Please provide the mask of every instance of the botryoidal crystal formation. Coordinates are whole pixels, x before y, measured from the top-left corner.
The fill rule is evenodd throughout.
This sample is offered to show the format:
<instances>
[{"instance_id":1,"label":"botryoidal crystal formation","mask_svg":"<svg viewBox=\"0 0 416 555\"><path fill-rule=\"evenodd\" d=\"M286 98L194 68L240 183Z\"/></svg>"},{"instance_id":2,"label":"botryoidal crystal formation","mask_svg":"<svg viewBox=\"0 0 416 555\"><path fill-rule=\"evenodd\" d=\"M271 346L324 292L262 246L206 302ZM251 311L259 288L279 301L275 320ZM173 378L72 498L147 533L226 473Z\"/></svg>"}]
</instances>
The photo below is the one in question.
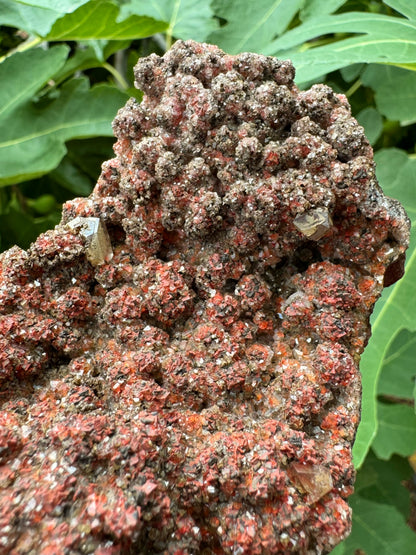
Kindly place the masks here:
<instances>
[{"instance_id":1,"label":"botryoidal crystal formation","mask_svg":"<svg viewBox=\"0 0 416 555\"><path fill-rule=\"evenodd\" d=\"M347 502L354 483L351 449L360 415L359 359L369 337L369 316L382 288L400 278L409 234L408 220L399 203L384 196L377 183L371 149L345 98L322 84L300 92L293 82L294 70L290 62L248 53L231 56L211 45L179 41L162 58L154 54L139 61L135 69L136 85L145 93L141 105L131 99L114 120L116 158L106 162L92 195L65 203L61 224L38 238L26 252L16 247L1 255L0 300L0 553L17 555L214 554L324 554L350 533L351 512Z\"/></svg>"}]
</instances>

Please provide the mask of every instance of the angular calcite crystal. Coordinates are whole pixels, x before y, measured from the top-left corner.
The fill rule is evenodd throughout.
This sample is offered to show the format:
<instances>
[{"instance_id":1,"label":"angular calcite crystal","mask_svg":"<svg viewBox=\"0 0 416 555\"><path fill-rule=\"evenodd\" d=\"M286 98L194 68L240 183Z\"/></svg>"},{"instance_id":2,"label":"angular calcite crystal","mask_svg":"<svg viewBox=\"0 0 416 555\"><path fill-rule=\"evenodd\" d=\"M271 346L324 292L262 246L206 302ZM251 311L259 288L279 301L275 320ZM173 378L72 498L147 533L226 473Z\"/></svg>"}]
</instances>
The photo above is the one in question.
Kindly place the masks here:
<instances>
[{"instance_id":1,"label":"angular calcite crystal","mask_svg":"<svg viewBox=\"0 0 416 555\"><path fill-rule=\"evenodd\" d=\"M0 296L0 553L27 554L326 554L350 531L350 509L347 502L354 483L351 449L360 416L360 378L358 363L369 336L369 315L384 285L399 277L409 234L408 219L398 203L384 196L376 181L371 147L351 113L347 100L322 84L300 92L293 83L294 69L289 62L247 53L231 56L210 45L179 41L161 58L153 54L136 65L137 86L146 93L141 104L131 99L114 120L116 158L106 162L92 195L65 203L61 225L43 235L25 252L16 247L1 255Z\"/></svg>"},{"instance_id":2,"label":"angular calcite crystal","mask_svg":"<svg viewBox=\"0 0 416 555\"><path fill-rule=\"evenodd\" d=\"M113 254L110 239L106 228L99 217L77 217L68 223L68 226L72 229L79 230L80 234L85 237L86 241L85 255L88 261L94 266L97 266L112 259Z\"/></svg>"}]
</instances>

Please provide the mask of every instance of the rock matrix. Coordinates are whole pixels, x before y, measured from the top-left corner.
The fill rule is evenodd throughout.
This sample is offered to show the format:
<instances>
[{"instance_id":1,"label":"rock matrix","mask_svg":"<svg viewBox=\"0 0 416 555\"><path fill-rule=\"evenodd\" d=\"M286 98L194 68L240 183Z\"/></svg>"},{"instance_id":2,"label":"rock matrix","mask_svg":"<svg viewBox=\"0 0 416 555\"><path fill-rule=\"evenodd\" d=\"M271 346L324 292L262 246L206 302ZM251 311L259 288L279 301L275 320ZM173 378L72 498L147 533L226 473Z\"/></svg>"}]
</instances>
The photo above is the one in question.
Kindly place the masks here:
<instances>
[{"instance_id":1,"label":"rock matrix","mask_svg":"<svg viewBox=\"0 0 416 555\"><path fill-rule=\"evenodd\" d=\"M135 69L136 85L145 93L141 104L131 99L114 120L115 158L106 162L92 195L65 203L61 224L38 238L26 252L16 247L0 255L0 555L69 555L326 554L350 532L351 512L347 502L354 483L351 449L360 416L360 356L370 336L369 317L382 288L401 276L410 223L399 203L384 196L376 181L372 150L345 97L320 84L302 92L293 84L294 70L290 62L248 53L231 56L211 45L179 41L164 55L140 59Z\"/></svg>"}]
</instances>

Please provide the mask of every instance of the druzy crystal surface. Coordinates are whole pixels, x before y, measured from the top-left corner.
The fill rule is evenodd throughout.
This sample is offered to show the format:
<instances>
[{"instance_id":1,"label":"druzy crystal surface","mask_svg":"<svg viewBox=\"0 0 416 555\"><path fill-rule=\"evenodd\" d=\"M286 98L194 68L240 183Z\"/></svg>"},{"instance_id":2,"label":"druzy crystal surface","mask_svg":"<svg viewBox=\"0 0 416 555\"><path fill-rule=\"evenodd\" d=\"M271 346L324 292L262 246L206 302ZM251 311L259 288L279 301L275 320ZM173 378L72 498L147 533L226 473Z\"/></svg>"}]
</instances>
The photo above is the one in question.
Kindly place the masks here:
<instances>
[{"instance_id":1,"label":"druzy crystal surface","mask_svg":"<svg viewBox=\"0 0 416 555\"><path fill-rule=\"evenodd\" d=\"M409 223L399 203L384 196L376 181L371 147L351 113L347 100L322 84L300 92L294 84L294 70L290 62L248 53L231 56L210 45L179 41L164 55L140 59L135 70L137 86L145 92L141 105L131 99L114 120L115 158L106 162L92 195L65 203L61 225L39 237L26 252L16 247L0 255L0 553L57 555L174 554L327 554L349 533L351 512L347 502L354 483L351 449L360 415L359 359L370 334L369 316L384 284L397 279L408 241Z\"/></svg>"}]
</instances>

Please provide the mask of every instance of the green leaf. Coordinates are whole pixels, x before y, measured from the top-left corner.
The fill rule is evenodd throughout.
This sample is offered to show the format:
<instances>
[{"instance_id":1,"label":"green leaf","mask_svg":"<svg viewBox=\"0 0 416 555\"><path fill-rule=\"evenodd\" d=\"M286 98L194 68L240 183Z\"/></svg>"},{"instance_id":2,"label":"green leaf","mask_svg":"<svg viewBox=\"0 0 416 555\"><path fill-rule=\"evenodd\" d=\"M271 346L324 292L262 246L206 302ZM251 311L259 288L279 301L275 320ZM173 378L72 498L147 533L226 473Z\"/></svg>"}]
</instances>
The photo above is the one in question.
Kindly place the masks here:
<instances>
[{"instance_id":1,"label":"green leaf","mask_svg":"<svg viewBox=\"0 0 416 555\"><path fill-rule=\"evenodd\" d=\"M88 69L102 67L109 69L104 61L116 51L127 47L131 42L127 40L117 41L96 40L98 41L88 41L77 43L74 53L68 59L64 66L54 75L54 81L60 83L78 71L84 71Z\"/></svg>"},{"instance_id":2,"label":"green leaf","mask_svg":"<svg viewBox=\"0 0 416 555\"><path fill-rule=\"evenodd\" d=\"M43 194L36 198L37 199L32 199L26 198L26 202L27 206L39 214L46 215L53 211L56 207L56 200L54 196L50 194Z\"/></svg>"},{"instance_id":3,"label":"green leaf","mask_svg":"<svg viewBox=\"0 0 416 555\"><path fill-rule=\"evenodd\" d=\"M362 71L365 66L365 64L353 64L351 65L341 69L340 72L342 76L343 79L348 83L349 83L358 78L358 77L362 72Z\"/></svg>"},{"instance_id":4,"label":"green leaf","mask_svg":"<svg viewBox=\"0 0 416 555\"><path fill-rule=\"evenodd\" d=\"M364 127L365 133L370 143L374 145L380 136L382 132L383 128L383 122L382 118L380 114L376 109L372 107L368 107L359 112L356 117L357 121Z\"/></svg>"},{"instance_id":5,"label":"green leaf","mask_svg":"<svg viewBox=\"0 0 416 555\"><path fill-rule=\"evenodd\" d=\"M403 18L360 12L350 12L338 15L330 15L309 19L301 25L289 31L262 50L263 53L291 59L297 70L297 83L312 81L330 72L355 63L388 63L397 65L414 63L416 56L416 20L408 20ZM334 33L349 34L359 34L359 36L346 38L321 46L314 47L313 41L305 47L305 42Z\"/></svg>"},{"instance_id":6,"label":"green leaf","mask_svg":"<svg viewBox=\"0 0 416 555\"><path fill-rule=\"evenodd\" d=\"M388 555L409 554L413 552L416 540L416 534L407 526L403 517L397 509L388 504L383 504L368 500L357 495L351 498L351 506L353 510L353 532L345 542L345 553L351 555L360 549L365 553L369 555Z\"/></svg>"},{"instance_id":7,"label":"green leaf","mask_svg":"<svg viewBox=\"0 0 416 555\"><path fill-rule=\"evenodd\" d=\"M69 191L74 195L79 196L86 196L90 194L95 184L100 173L100 167L103 161L111 158L114 154L112 150L112 146L114 142L113 138L95 137L96 138L70 141L66 145L68 152L57 168L48 174L51 180L59 184L59 186Z\"/></svg>"},{"instance_id":8,"label":"green leaf","mask_svg":"<svg viewBox=\"0 0 416 555\"><path fill-rule=\"evenodd\" d=\"M300 17L301 21L314 17L321 16L334 13L336 10L346 3L347 0L308 0L303 8L300 13Z\"/></svg>"},{"instance_id":9,"label":"green leaf","mask_svg":"<svg viewBox=\"0 0 416 555\"><path fill-rule=\"evenodd\" d=\"M379 461L371 450L362 468L358 471L354 494L348 499L353 510L352 531L349 537L340 544L332 551L330 555L352 555L359 550L368 555L385 554L394 555L411 553L416 540L416 536L406 524L410 511L410 497L409 492L402 483L412 477L412 469L406 460L396 456L392 457L389 461Z\"/></svg>"},{"instance_id":10,"label":"green leaf","mask_svg":"<svg viewBox=\"0 0 416 555\"><path fill-rule=\"evenodd\" d=\"M77 71L83 71L87 69L98 67L102 66L102 62L97 58L96 52L92 46L90 45L84 47L77 47L74 53L66 62L63 66L54 76L54 80L61 82L71 76Z\"/></svg>"},{"instance_id":11,"label":"green leaf","mask_svg":"<svg viewBox=\"0 0 416 555\"><path fill-rule=\"evenodd\" d=\"M40 108L29 101L10 113L0 121L3 130L0 140L0 185L20 182L43 174L55 168L66 153L65 141L72 138L89 137L100 135L112 136L111 122L117 111L125 102L127 98L122 92L112 86L100 85L90 90L86 79L74 79L60 89L60 96L45 107Z\"/></svg>"},{"instance_id":12,"label":"green leaf","mask_svg":"<svg viewBox=\"0 0 416 555\"><path fill-rule=\"evenodd\" d=\"M401 457L395 455L388 461L378 459L371 449L363 466L358 472L356 482L354 486L356 494L363 498L379 503L393 506L402 514L404 519L407 520L410 512L410 499L409 490L402 484L411 479L413 472L407 460Z\"/></svg>"},{"instance_id":13,"label":"green leaf","mask_svg":"<svg viewBox=\"0 0 416 555\"><path fill-rule=\"evenodd\" d=\"M404 15L410 19L416 20L416 8L415 4L413 0L383 0L385 4L389 5L391 7Z\"/></svg>"},{"instance_id":14,"label":"green leaf","mask_svg":"<svg viewBox=\"0 0 416 555\"><path fill-rule=\"evenodd\" d=\"M92 186L91 182L85 174L66 156L65 156L57 168L50 173L50 177L56 181L60 186L70 191L77 196L86 196L90 194L92 190Z\"/></svg>"},{"instance_id":15,"label":"green leaf","mask_svg":"<svg viewBox=\"0 0 416 555\"><path fill-rule=\"evenodd\" d=\"M398 199L404 206L412 222L412 229L416 224L416 159L407 155L405 151L395 148L390 148L386 149L382 149L375 153L375 161L377 165L377 176L380 184L384 192L389 196ZM410 256L409 250L406 258Z\"/></svg>"},{"instance_id":16,"label":"green leaf","mask_svg":"<svg viewBox=\"0 0 416 555\"><path fill-rule=\"evenodd\" d=\"M86 175L92 180L94 185L100 172L103 161L114 157L113 147L115 139L112 135L111 137L97 137L81 140L72 140L67 144L68 152L68 156L73 163Z\"/></svg>"},{"instance_id":17,"label":"green leaf","mask_svg":"<svg viewBox=\"0 0 416 555\"><path fill-rule=\"evenodd\" d=\"M336 546L330 553L330 555L343 555L346 553L345 542L342 542Z\"/></svg>"},{"instance_id":18,"label":"green leaf","mask_svg":"<svg viewBox=\"0 0 416 555\"><path fill-rule=\"evenodd\" d=\"M416 237L413 233L407 254L406 271L405 276L392 287L386 288L377 302L371 319L372 331L372 336L361 358L362 386L363 390L362 399L362 416L353 449L355 467L360 467L376 434L377 428L376 404L377 380L384 362L385 357L396 334L405 329L416 332ZM396 149L386 149L376 154L377 170L377 176L386 194L400 200L411 217L413 224L416 224L416 172L412 171L415 161L407 157L406 153Z\"/></svg>"},{"instance_id":19,"label":"green leaf","mask_svg":"<svg viewBox=\"0 0 416 555\"><path fill-rule=\"evenodd\" d=\"M375 91L375 98L378 110L389 119L394 121L397 120L403 125L407 125L416 122L416 72L392 66L382 66L371 66L364 71L362 75L362 81L364 85L372 87Z\"/></svg>"},{"instance_id":20,"label":"green leaf","mask_svg":"<svg viewBox=\"0 0 416 555\"><path fill-rule=\"evenodd\" d=\"M368 64L365 68L361 75L361 80L363 85L373 88L374 91L381 86L386 75L384 70L388 66L377 64Z\"/></svg>"},{"instance_id":21,"label":"green leaf","mask_svg":"<svg viewBox=\"0 0 416 555\"><path fill-rule=\"evenodd\" d=\"M378 385L378 394L396 397L402 399L414 400L416 372L415 364L416 356L416 333L405 330L401 330L395 337L385 357Z\"/></svg>"},{"instance_id":22,"label":"green leaf","mask_svg":"<svg viewBox=\"0 0 416 555\"><path fill-rule=\"evenodd\" d=\"M46 50L39 48L35 48L26 52L16 53L5 59L0 65L0 83L7 83L7 86L0 87L0 120L6 114L14 109L19 105L30 98L64 65L69 49L67 46L61 45Z\"/></svg>"},{"instance_id":23,"label":"green leaf","mask_svg":"<svg viewBox=\"0 0 416 555\"><path fill-rule=\"evenodd\" d=\"M65 14L70 13L77 9L81 5L85 4L90 0L56 0L52 2L49 0L12 0L0 0L0 17L1 25L6 25L15 27L40 36L45 36L50 30L54 22Z\"/></svg>"},{"instance_id":24,"label":"green leaf","mask_svg":"<svg viewBox=\"0 0 416 555\"><path fill-rule=\"evenodd\" d=\"M109 58L113 54L119 50L122 50L128 47L131 43L131 39L115 40L102 40L90 40L85 42L86 45L93 45L96 53L99 60L103 62Z\"/></svg>"},{"instance_id":25,"label":"green leaf","mask_svg":"<svg viewBox=\"0 0 416 555\"><path fill-rule=\"evenodd\" d=\"M82 4L84 4L89 0L54 0L52 7L51 4L51 0L12 0L12 3L19 5L31 6L34 7L43 8L56 11L60 13L68 13L71 11L73 11Z\"/></svg>"},{"instance_id":26,"label":"green leaf","mask_svg":"<svg viewBox=\"0 0 416 555\"><path fill-rule=\"evenodd\" d=\"M381 459L388 460L392 454L397 454L406 457L416 452L416 416L412 407L404 404L392 404L378 403L378 420L379 424L377 434L372 445L375 453Z\"/></svg>"},{"instance_id":27,"label":"green leaf","mask_svg":"<svg viewBox=\"0 0 416 555\"><path fill-rule=\"evenodd\" d=\"M212 6L216 15L226 20L226 24L210 35L209 40L227 52L233 54L245 51L252 51L257 52L266 47L272 39L284 32L298 11L304 4L304 0L273 0L259 0L254 2L250 0L213 0Z\"/></svg>"},{"instance_id":28,"label":"green leaf","mask_svg":"<svg viewBox=\"0 0 416 555\"><path fill-rule=\"evenodd\" d=\"M72 13L68 14L56 21L46 38L50 41L105 39L112 40L143 38L165 30L167 25L163 22L154 20L153 18L146 16L138 16L134 15L117 22L119 14L120 8L115 2L108 0L93 0L82 6Z\"/></svg>"},{"instance_id":29,"label":"green leaf","mask_svg":"<svg viewBox=\"0 0 416 555\"><path fill-rule=\"evenodd\" d=\"M26 249L34 239L41 233L53 227L60 222L61 213L57 211L45 217L35 218L12 207L7 214L0 214L0 236L2 249L6 249L16 244Z\"/></svg>"},{"instance_id":30,"label":"green leaf","mask_svg":"<svg viewBox=\"0 0 416 555\"><path fill-rule=\"evenodd\" d=\"M403 18L371 13L359 12L349 12L337 15L327 15L322 17L318 16L309 20L284 34L283 36L273 41L266 50L282 52L302 45L306 42L316 38L335 33L367 34L368 35L376 34L394 39L407 38L414 40L415 24ZM337 43L333 43L327 46L332 47L336 44L343 45L343 40ZM384 59L387 60L387 54L385 53ZM362 40L366 37L358 37ZM317 47L316 51L321 50ZM321 63L325 63L324 59ZM364 59L361 61L368 61Z\"/></svg>"},{"instance_id":31,"label":"green leaf","mask_svg":"<svg viewBox=\"0 0 416 555\"><path fill-rule=\"evenodd\" d=\"M9 248L13 243L28 245L33 235L33 218L13 208L8 212L10 213L0 215L0 232L2 248Z\"/></svg>"},{"instance_id":32,"label":"green leaf","mask_svg":"<svg viewBox=\"0 0 416 555\"><path fill-rule=\"evenodd\" d=\"M216 22L213 18L213 13L209 3L204 0L131 0L121 7L121 16L124 17L134 14L139 15L145 15L161 21L168 22L169 25L166 31L168 38L174 37L185 40L190 39L202 42L206 40L210 32L214 30L217 26Z\"/></svg>"}]
</instances>

